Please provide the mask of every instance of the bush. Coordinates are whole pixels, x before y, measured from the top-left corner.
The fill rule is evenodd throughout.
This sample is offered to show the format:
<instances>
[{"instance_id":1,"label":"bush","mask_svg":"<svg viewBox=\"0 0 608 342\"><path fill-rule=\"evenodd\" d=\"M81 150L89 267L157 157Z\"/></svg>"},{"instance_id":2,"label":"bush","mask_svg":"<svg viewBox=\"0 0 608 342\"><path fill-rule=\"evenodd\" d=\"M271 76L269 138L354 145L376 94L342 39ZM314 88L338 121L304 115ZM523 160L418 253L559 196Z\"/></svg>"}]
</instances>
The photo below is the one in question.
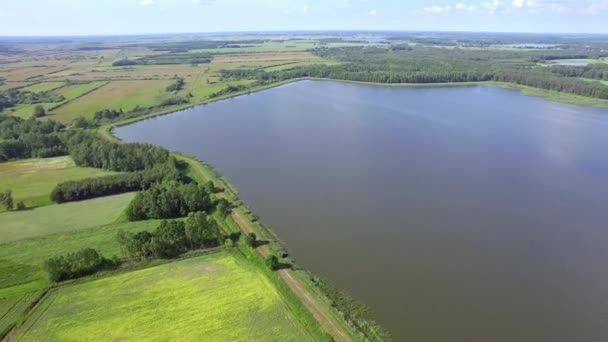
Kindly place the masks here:
<instances>
[{"instance_id":1,"label":"bush","mask_svg":"<svg viewBox=\"0 0 608 342\"><path fill-rule=\"evenodd\" d=\"M0 193L0 203L4 206L6 210L11 210L14 208L14 204L11 190L7 190L7 191Z\"/></svg>"},{"instance_id":2,"label":"bush","mask_svg":"<svg viewBox=\"0 0 608 342\"><path fill-rule=\"evenodd\" d=\"M160 107L164 107L168 106L184 104L189 103L189 101L188 100L178 96L177 96L170 98L163 101L157 106Z\"/></svg>"},{"instance_id":3,"label":"bush","mask_svg":"<svg viewBox=\"0 0 608 342\"><path fill-rule=\"evenodd\" d=\"M266 258L266 264L269 268L271 270L277 270L279 267L279 262L278 258L274 255L271 255Z\"/></svg>"},{"instance_id":4,"label":"bush","mask_svg":"<svg viewBox=\"0 0 608 342\"><path fill-rule=\"evenodd\" d=\"M252 247L256 247L255 246L257 240L257 237L255 233L252 232L247 235L246 240L247 244Z\"/></svg>"},{"instance_id":5,"label":"bush","mask_svg":"<svg viewBox=\"0 0 608 342\"><path fill-rule=\"evenodd\" d=\"M94 249L89 248L85 248L74 253L70 253L64 256L53 257L47 260L44 265L45 270L48 272L50 280L56 282L64 280L78 278L83 276L92 274L102 269L110 267L116 267L120 262L115 258L111 260L105 258Z\"/></svg>"},{"instance_id":6,"label":"bush","mask_svg":"<svg viewBox=\"0 0 608 342\"><path fill-rule=\"evenodd\" d=\"M34 107L33 116L33 117L38 118L46 116L46 112L43 106L41 105L37 105Z\"/></svg>"},{"instance_id":7,"label":"bush","mask_svg":"<svg viewBox=\"0 0 608 342\"><path fill-rule=\"evenodd\" d=\"M112 64L112 66L124 66L135 65L139 64L136 61L132 60L125 59L121 59L121 60L114 61Z\"/></svg>"},{"instance_id":8,"label":"bush","mask_svg":"<svg viewBox=\"0 0 608 342\"><path fill-rule=\"evenodd\" d=\"M27 207L23 201L19 201L17 204L16 209L19 211L27 209Z\"/></svg>"}]
</instances>

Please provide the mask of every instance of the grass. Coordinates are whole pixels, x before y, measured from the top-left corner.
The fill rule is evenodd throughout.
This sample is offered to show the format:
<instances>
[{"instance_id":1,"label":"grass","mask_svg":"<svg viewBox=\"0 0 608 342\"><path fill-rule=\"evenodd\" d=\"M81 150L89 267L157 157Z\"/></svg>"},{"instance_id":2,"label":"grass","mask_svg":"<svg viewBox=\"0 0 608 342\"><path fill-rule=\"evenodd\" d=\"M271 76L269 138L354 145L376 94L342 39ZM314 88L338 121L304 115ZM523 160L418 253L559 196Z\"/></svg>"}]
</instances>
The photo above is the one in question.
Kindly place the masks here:
<instances>
[{"instance_id":1,"label":"grass","mask_svg":"<svg viewBox=\"0 0 608 342\"><path fill-rule=\"evenodd\" d=\"M50 116L54 119L66 123L70 122L73 118L79 116L70 117L63 121L59 118L52 116L54 108L60 107L81 96L95 90L108 82L103 81L96 81L83 84L79 84L75 85L58 88L55 89L54 92L63 96L64 96L65 100L60 102L33 104L20 104L7 111L11 115L23 118L28 118L32 116L34 109L37 105L42 105ZM59 82L47 82L50 83L61 83ZM43 83L32 85L36 86Z\"/></svg>"},{"instance_id":2,"label":"grass","mask_svg":"<svg viewBox=\"0 0 608 342\"><path fill-rule=\"evenodd\" d=\"M86 118L92 118L95 112L105 109L122 109L125 111L131 110L137 106L152 106L160 104L164 100L173 96L164 89L173 81L169 80L160 81L150 80L135 80L133 81L113 81L103 87L70 102L52 111L53 115L52 118L61 122L70 122L75 118L82 116Z\"/></svg>"},{"instance_id":3,"label":"grass","mask_svg":"<svg viewBox=\"0 0 608 342\"><path fill-rule=\"evenodd\" d=\"M88 82L90 83L79 84L68 86L57 92L61 95L67 100L73 100L90 92L106 84L108 82L102 81Z\"/></svg>"},{"instance_id":4,"label":"grass","mask_svg":"<svg viewBox=\"0 0 608 342\"><path fill-rule=\"evenodd\" d=\"M95 337L106 340L195 340L218 341L301 341L312 340L311 335L298 323L297 319L282 300L276 289L260 271L237 253L223 252L215 254L194 258L61 288L56 291L36 309L14 336L25 341L36 340L54 341L63 340L81 340Z\"/></svg>"},{"instance_id":5,"label":"grass","mask_svg":"<svg viewBox=\"0 0 608 342\"><path fill-rule=\"evenodd\" d=\"M486 84L500 87L519 90L525 95L545 98L546 100L563 103L586 106L602 107L607 108L608 106L608 100L598 99L566 93L530 87L511 83L495 82L489 82Z\"/></svg>"},{"instance_id":6,"label":"grass","mask_svg":"<svg viewBox=\"0 0 608 342\"><path fill-rule=\"evenodd\" d=\"M42 290L50 285L42 268L43 262L51 257L70 253L86 247L94 248L107 257L120 254L120 249L116 237L117 231L137 232L143 230L153 231L158 225L158 221L155 220L132 222L114 224L82 230L65 232L35 238L0 244L0 298L12 298L36 290Z\"/></svg>"},{"instance_id":7,"label":"grass","mask_svg":"<svg viewBox=\"0 0 608 342\"><path fill-rule=\"evenodd\" d=\"M41 207L28 210L5 212L0 214L0 241L9 242L63 232L75 231L107 224L114 222L122 213L135 195L133 192L119 195L105 197L84 201Z\"/></svg>"},{"instance_id":8,"label":"grass","mask_svg":"<svg viewBox=\"0 0 608 342\"><path fill-rule=\"evenodd\" d=\"M24 316L24 312L36 301L37 301L42 294L42 292L30 292L22 295L4 299L0 299L0 338L4 336L7 331L19 320Z\"/></svg>"},{"instance_id":9,"label":"grass","mask_svg":"<svg viewBox=\"0 0 608 342\"><path fill-rule=\"evenodd\" d=\"M56 158L34 159L27 159L4 163L0 163L0 191L12 190L15 203L23 200L28 208L49 205L53 203L50 199L50 194L55 185L65 181L96 177L112 174L115 173L101 169L77 167L69 157L54 157Z\"/></svg>"},{"instance_id":10,"label":"grass","mask_svg":"<svg viewBox=\"0 0 608 342\"><path fill-rule=\"evenodd\" d=\"M27 91L35 93L48 91L56 89L62 87L64 84L64 82L40 82L42 83L37 83L20 89L20 90L25 91Z\"/></svg>"}]
</instances>

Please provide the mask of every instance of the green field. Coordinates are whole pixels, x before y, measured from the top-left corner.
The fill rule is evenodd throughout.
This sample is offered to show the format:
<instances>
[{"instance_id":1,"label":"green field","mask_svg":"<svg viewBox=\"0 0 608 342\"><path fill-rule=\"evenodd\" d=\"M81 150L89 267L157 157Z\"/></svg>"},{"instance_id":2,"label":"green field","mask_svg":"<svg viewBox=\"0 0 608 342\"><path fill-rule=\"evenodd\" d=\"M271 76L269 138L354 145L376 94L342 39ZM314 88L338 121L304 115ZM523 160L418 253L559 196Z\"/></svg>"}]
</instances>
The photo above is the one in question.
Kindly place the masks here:
<instances>
[{"instance_id":1,"label":"green field","mask_svg":"<svg viewBox=\"0 0 608 342\"><path fill-rule=\"evenodd\" d=\"M15 203L22 200L28 208L47 205L54 203L50 199L50 194L55 185L62 182L70 180L76 180L114 174L114 172L92 168L85 168L77 167L69 157L54 157L56 158L34 159L27 159L10 162L0 163L0 191L12 190ZM5 210L0 207L0 211Z\"/></svg>"},{"instance_id":2,"label":"green field","mask_svg":"<svg viewBox=\"0 0 608 342\"><path fill-rule=\"evenodd\" d=\"M143 230L154 230L158 225L158 221L152 220L151 221L131 222L111 225L55 234L36 238L16 241L0 244L0 298L12 297L35 290L45 289L49 284L41 267L44 261L51 257L74 252L87 247L94 248L107 257L121 254L116 237L117 232L121 230L128 232L137 232Z\"/></svg>"},{"instance_id":3,"label":"green field","mask_svg":"<svg viewBox=\"0 0 608 342\"><path fill-rule=\"evenodd\" d=\"M37 83L20 89L20 90L24 91L35 92L33 93L42 92L53 90L63 86L66 83L62 82L40 82L42 83Z\"/></svg>"},{"instance_id":4,"label":"green field","mask_svg":"<svg viewBox=\"0 0 608 342\"><path fill-rule=\"evenodd\" d=\"M46 206L27 210L0 213L0 242L9 242L52 234L79 230L108 224L114 222L122 213L135 195L134 192L112 196L99 198L85 201Z\"/></svg>"},{"instance_id":5,"label":"green field","mask_svg":"<svg viewBox=\"0 0 608 342\"><path fill-rule=\"evenodd\" d=\"M312 339L283 301L276 289L261 271L238 254L229 252L220 253L190 259L57 289L38 307L12 337L26 341L95 340L146 340L173 341L177 340L200 341L306 341Z\"/></svg>"},{"instance_id":6,"label":"green field","mask_svg":"<svg viewBox=\"0 0 608 342\"><path fill-rule=\"evenodd\" d=\"M160 104L164 100L173 96L164 89L173 82L169 80L158 81L144 80L136 80L132 81L114 81L94 91L52 111L52 119L62 122L70 122L75 118L81 116L91 119L95 112L106 109L112 109L128 111L138 106L152 106Z\"/></svg>"},{"instance_id":7,"label":"green field","mask_svg":"<svg viewBox=\"0 0 608 342\"><path fill-rule=\"evenodd\" d=\"M32 116L34 109L37 105L42 105L46 110L48 115L52 117L57 121L61 121L60 118L52 116L53 112L50 110L56 107L65 105L71 101L108 83L104 81L96 81L92 82L63 87L54 90L53 92L61 95L66 99L62 102L31 104L22 104L18 105L14 108L9 109L7 112L12 115L24 118L27 118ZM47 82L50 83L61 83L59 82ZM70 118L66 123L69 121L74 118ZM78 115L73 116L77 117ZM36 84L35 86L40 84Z\"/></svg>"}]
</instances>

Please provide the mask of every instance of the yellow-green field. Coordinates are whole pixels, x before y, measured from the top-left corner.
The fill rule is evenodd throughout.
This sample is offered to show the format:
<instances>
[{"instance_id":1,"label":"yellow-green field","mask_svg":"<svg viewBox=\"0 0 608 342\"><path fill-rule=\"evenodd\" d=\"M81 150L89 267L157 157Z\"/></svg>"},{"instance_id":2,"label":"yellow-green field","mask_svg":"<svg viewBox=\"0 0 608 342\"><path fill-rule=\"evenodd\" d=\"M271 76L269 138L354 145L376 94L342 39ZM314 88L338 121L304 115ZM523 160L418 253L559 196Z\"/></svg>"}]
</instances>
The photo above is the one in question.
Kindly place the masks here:
<instances>
[{"instance_id":1,"label":"yellow-green field","mask_svg":"<svg viewBox=\"0 0 608 342\"><path fill-rule=\"evenodd\" d=\"M13 332L10 337L27 341L103 340L212 341L307 341L312 339L283 301L276 289L260 270L235 252L222 252L215 254L194 258L57 289L32 313L21 327Z\"/></svg>"},{"instance_id":2,"label":"yellow-green field","mask_svg":"<svg viewBox=\"0 0 608 342\"><path fill-rule=\"evenodd\" d=\"M135 195L133 192L119 195L104 197L83 201L52 205L26 210L0 213L0 235L2 243L52 234L79 230L108 224L117 220Z\"/></svg>"},{"instance_id":3,"label":"yellow-green field","mask_svg":"<svg viewBox=\"0 0 608 342\"><path fill-rule=\"evenodd\" d=\"M34 159L29 159L0 163L0 191L12 190L15 203L22 200L28 208L48 205L53 203L50 199L50 194L53 188L59 183L70 180L77 180L115 174L115 172L92 168L87 168L77 167L70 157L54 157L56 158ZM5 210L0 207L0 211Z\"/></svg>"},{"instance_id":4,"label":"yellow-green field","mask_svg":"<svg viewBox=\"0 0 608 342\"><path fill-rule=\"evenodd\" d=\"M42 83L37 83L20 89L20 90L24 91L35 92L33 93L39 92L43 92L53 90L60 87L64 85L64 82L40 82Z\"/></svg>"}]
</instances>

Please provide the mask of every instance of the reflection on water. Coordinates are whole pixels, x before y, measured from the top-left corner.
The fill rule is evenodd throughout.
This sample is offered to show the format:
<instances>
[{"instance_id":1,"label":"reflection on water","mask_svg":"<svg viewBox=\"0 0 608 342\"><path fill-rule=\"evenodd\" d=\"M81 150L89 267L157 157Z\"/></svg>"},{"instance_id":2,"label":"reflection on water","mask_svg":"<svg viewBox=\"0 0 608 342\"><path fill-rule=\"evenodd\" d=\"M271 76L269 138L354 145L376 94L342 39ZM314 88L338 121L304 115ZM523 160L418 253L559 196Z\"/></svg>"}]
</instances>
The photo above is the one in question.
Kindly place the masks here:
<instances>
[{"instance_id":1,"label":"reflection on water","mask_svg":"<svg viewBox=\"0 0 608 342\"><path fill-rule=\"evenodd\" d=\"M556 104L508 90L486 87L418 89L395 88L313 81L305 81L117 128L117 135L128 141L150 142L197 156L217 167L238 187L245 201L286 243L298 262L370 305L378 320L400 341L608 341L608 228L606 221L608 198L608 110Z\"/></svg>"}]
</instances>

